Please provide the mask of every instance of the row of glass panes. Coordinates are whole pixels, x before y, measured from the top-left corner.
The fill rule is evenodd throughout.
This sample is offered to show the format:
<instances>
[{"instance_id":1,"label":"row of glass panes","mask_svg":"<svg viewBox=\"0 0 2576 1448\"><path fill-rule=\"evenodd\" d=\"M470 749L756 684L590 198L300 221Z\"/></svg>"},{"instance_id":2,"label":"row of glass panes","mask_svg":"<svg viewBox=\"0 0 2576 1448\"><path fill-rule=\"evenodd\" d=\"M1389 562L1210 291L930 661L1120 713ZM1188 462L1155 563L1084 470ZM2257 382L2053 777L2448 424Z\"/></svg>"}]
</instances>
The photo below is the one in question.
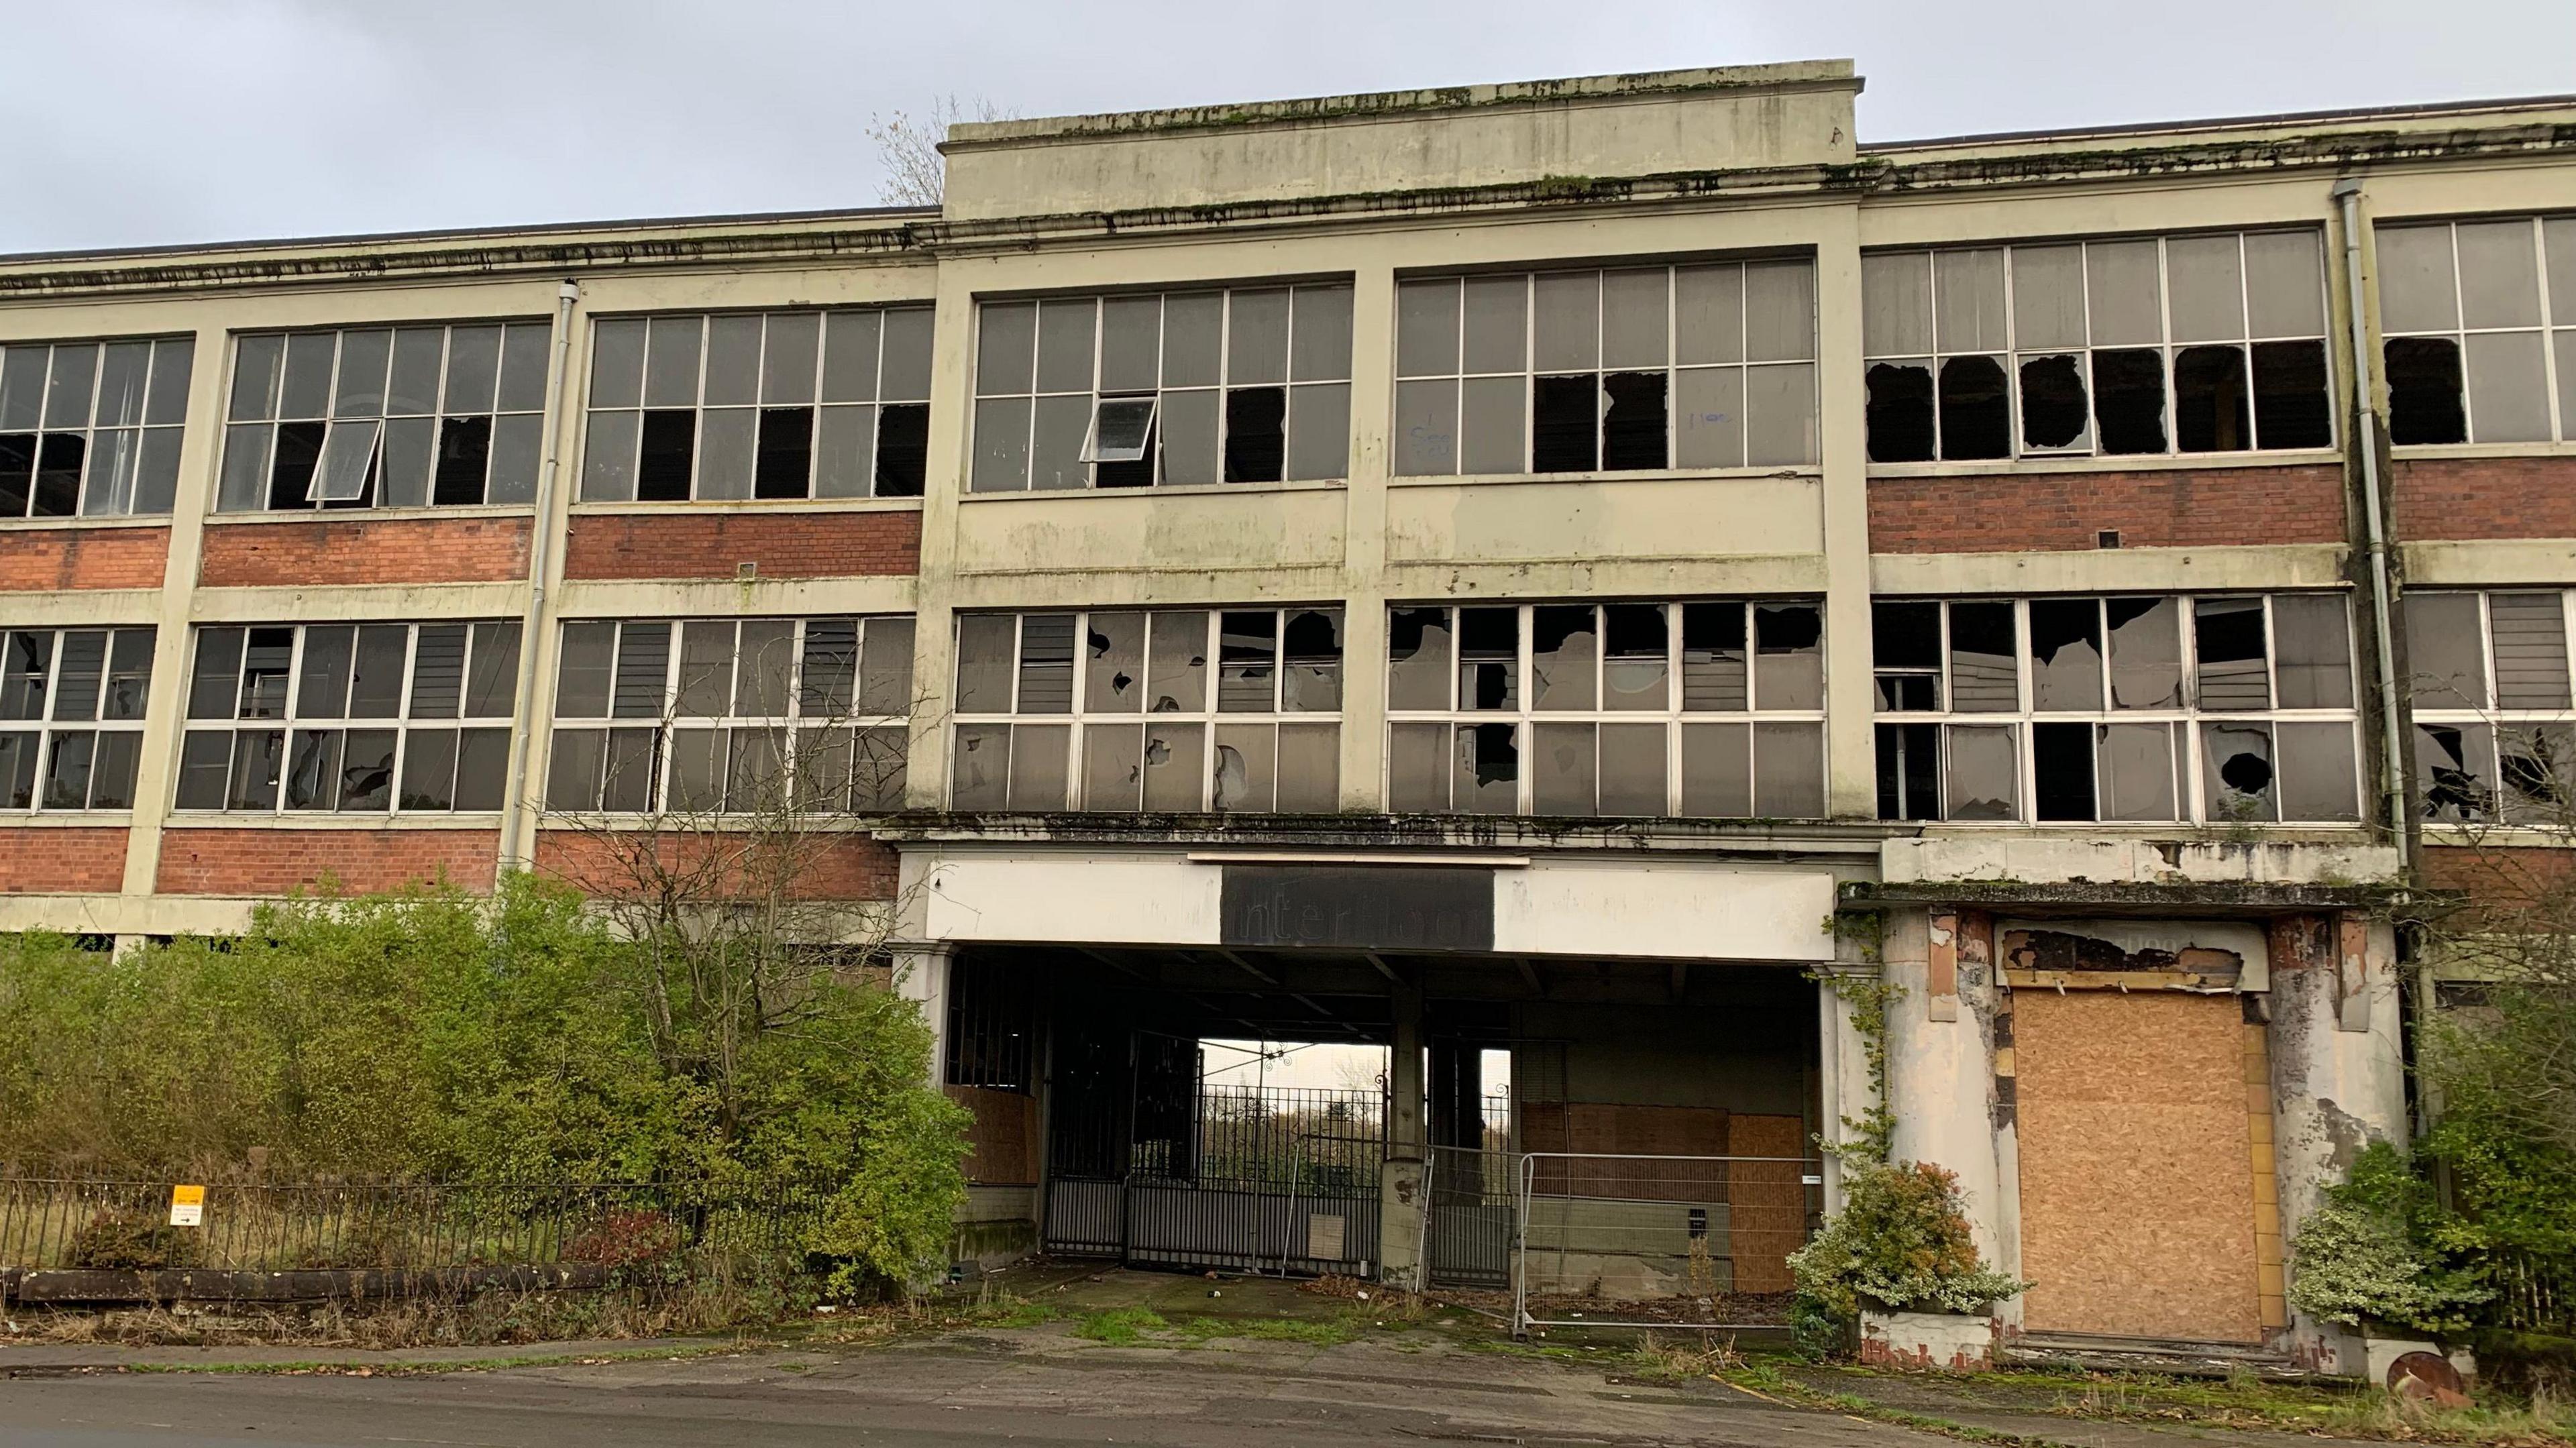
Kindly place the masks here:
<instances>
[{"instance_id":1,"label":"row of glass panes","mask_svg":"<svg viewBox=\"0 0 2576 1448\"><path fill-rule=\"evenodd\" d=\"M0 519L169 513L174 504L181 438L192 366L192 337L75 343L12 343L0 348Z\"/></svg>"},{"instance_id":2,"label":"row of glass panes","mask_svg":"<svg viewBox=\"0 0 2576 1448\"><path fill-rule=\"evenodd\" d=\"M0 810L118 810L130 808L151 676L155 630L149 626L114 630L16 630L0 635Z\"/></svg>"},{"instance_id":3,"label":"row of glass panes","mask_svg":"<svg viewBox=\"0 0 2576 1448\"><path fill-rule=\"evenodd\" d=\"M1876 730L1879 813L1884 819L2019 823L2203 821L2214 824L2273 822L2349 823L2359 820L2360 763L2354 719L2343 718L2199 719L2093 721L1913 722L1901 716L1883 717Z\"/></svg>"},{"instance_id":4,"label":"row of glass panes","mask_svg":"<svg viewBox=\"0 0 2576 1448\"><path fill-rule=\"evenodd\" d=\"M1459 713L1605 711L1820 713L1823 707L1822 614L1813 601L1713 600L1709 602L1398 607L1390 613L1388 707L1391 715L1430 711Z\"/></svg>"},{"instance_id":5,"label":"row of glass panes","mask_svg":"<svg viewBox=\"0 0 2576 1448\"><path fill-rule=\"evenodd\" d=\"M2576 441L2576 218L2522 218L2514 220L2379 226L2374 233L2393 444Z\"/></svg>"},{"instance_id":6,"label":"row of glass panes","mask_svg":"<svg viewBox=\"0 0 2576 1448\"><path fill-rule=\"evenodd\" d=\"M793 813L901 808L912 689L913 618L883 616L790 619L587 622L566 624L555 708L557 721L624 720L632 723L596 728L556 727L547 807L569 812Z\"/></svg>"},{"instance_id":7,"label":"row of glass panes","mask_svg":"<svg viewBox=\"0 0 2576 1448\"><path fill-rule=\"evenodd\" d=\"M1803 261L1437 278L1399 283L1394 470L1399 476L1581 472L1808 464L1817 460L1814 266Z\"/></svg>"},{"instance_id":8,"label":"row of glass panes","mask_svg":"<svg viewBox=\"0 0 2576 1448\"><path fill-rule=\"evenodd\" d=\"M1540 716L1516 721L1390 722L1385 799L1391 812L1740 818L1819 818L1825 813L1823 725L1801 720L1725 722L1660 721L1632 715L1579 721Z\"/></svg>"},{"instance_id":9,"label":"row of glass panes","mask_svg":"<svg viewBox=\"0 0 2576 1448\"><path fill-rule=\"evenodd\" d=\"M202 627L197 638L175 804L179 810L276 811L486 811L501 808L518 667L521 624L509 620L475 623ZM211 721L252 721L273 727L206 728ZM459 721L486 720L499 727L456 728Z\"/></svg>"},{"instance_id":10,"label":"row of glass panes","mask_svg":"<svg viewBox=\"0 0 2576 1448\"><path fill-rule=\"evenodd\" d=\"M1883 601L1872 605L1877 706L1881 713L2035 713L2180 710L2188 706L2206 711L2347 710L2353 706L2353 670L2347 602L2341 593L2228 597L2144 597Z\"/></svg>"},{"instance_id":11,"label":"row of glass panes","mask_svg":"<svg viewBox=\"0 0 2576 1448\"><path fill-rule=\"evenodd\" d=\"M586 501L677 501L921 495L926 458L932 315L927 307L601 319L595 326L581 497Z\"/></svg>"},{"instance_id":12,"label":"row of glass panes","mask_svg":"<svg viewBox=\"0 0 2576 1448\"><path fill-rule=\"evenodd\" d=\"M237 343L217 507L225 511L292 510L319 506L524 504L533 500L541 446L550 332L543 322L246 334Z\"/></svg>"},{"instance_id":13,"label":"row of glass panes","mask_svg":"<svg viewBox=\"0 0 2576 1448\"><path fill-rule=\"evenodd\" d=\"M2576 821L2576 715L2570 710L2569 610L2576 597L2565 591L2409 591L2403 598L2414 731L2414 773L2421 816L2434 821L2560 826Z\"/></svg>"},{"instance_id":14,"label":"row of glass panes","mask_svg":"<svg viewBox=\"0 0 2576 1448\"><path fill-rule=\"evenodd\" d=\"M1330 811L1338 807L1343 614L1337 607L1246 610L1096 611L1078 614L964 615L958 619L958 679L951 798L959 809L1222 811ZM1014 722L1047 715L1074 715L1068 724Z\"/></svg>"},{"instance_id":15,"label":"row of glass panes","mask_svg":"<svg viewBox=\"0 0 2576 1448\"><path fill-rule=\"evenodd\" d=\"M1351 286L1337 284L981 304L978 319L974 456L969 485L976 492L1340 478L1348 472Z\"/></svg>"},{"instance_id":16,"label":"row of glass panes","mask_svg":"<svg viewBox=\"0 0 2576 1448\"><path fill-rule=\"evenodd\" d=\"M2146 454L2327 447L2333 438L2325 338L2326 299L2317 232L2296 231L1879 253L1863 258L1863 311L1870 458L1878 462L2009 458L2017 455Z\"/></svg>"}]
</instances>

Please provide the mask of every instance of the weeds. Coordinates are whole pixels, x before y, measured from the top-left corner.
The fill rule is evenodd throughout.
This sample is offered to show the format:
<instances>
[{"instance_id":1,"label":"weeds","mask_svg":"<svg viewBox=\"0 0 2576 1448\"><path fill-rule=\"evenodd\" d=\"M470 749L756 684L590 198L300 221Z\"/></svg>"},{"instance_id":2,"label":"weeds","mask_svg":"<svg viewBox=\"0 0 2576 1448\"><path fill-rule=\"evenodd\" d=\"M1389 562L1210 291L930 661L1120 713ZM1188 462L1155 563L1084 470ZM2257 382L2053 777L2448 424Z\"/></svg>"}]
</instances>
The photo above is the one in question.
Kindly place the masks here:
<instances>
[{"instance_id":1,"label":"weeds","mask_svg":"<svg viewBox=\"0 0 2576 1448\"><path fill-rule=\"evenodd\" d=\"M1715 1378L1745 1367L1745 1359L1735 1348L1732 1335L1721 1342L1713 1333L1671 1335L1648 1331L1634 1350L1642 1375L1679 1379Z\"/></svg>"},{"instance_id":2,"label":"weeds","mask_svg":"<svg viewBox=\"0 0 2576 1448\"><path fill-rule=\"evenodd\" d=\"M1073 1336L1113 1346L1136 1345L1148 1332L1157 1333L1169 1329L1169 1323L1156 1312L1145 1308L1121 1308L1093 1314L1083 1319L1073 1330Z\"/></svg>"}]
</instances>

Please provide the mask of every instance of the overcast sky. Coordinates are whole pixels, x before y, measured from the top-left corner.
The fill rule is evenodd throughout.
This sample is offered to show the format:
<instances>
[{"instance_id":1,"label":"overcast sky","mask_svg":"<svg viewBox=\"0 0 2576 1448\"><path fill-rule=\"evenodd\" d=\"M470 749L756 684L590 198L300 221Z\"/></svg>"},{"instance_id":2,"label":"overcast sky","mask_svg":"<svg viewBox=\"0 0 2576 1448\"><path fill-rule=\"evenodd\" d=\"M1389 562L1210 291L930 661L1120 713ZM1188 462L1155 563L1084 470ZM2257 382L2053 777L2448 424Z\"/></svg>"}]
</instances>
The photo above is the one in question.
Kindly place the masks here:
<instances>
[{"instance_id":1,"label":"overcast sky","mask_svg":"<svg viewBox=\"0 0 2576 1448\"><path fill-rule=\"evenodd\" d=\"M919 113L943 93L1033 116L1704 65L1851 56L1867 79L1859 131L1867 139L2576 91L2576 5L2566 0L2172 0L2146 5L1890 0L1545 0L1341 0L836 4L782 0L445 0L415 7L372 0L0 0L0 122L8 139L0 198L0 252L566 220L867 205L880 201L877 159L863 131L872 114Z\"/></svg>"}]
</instances>

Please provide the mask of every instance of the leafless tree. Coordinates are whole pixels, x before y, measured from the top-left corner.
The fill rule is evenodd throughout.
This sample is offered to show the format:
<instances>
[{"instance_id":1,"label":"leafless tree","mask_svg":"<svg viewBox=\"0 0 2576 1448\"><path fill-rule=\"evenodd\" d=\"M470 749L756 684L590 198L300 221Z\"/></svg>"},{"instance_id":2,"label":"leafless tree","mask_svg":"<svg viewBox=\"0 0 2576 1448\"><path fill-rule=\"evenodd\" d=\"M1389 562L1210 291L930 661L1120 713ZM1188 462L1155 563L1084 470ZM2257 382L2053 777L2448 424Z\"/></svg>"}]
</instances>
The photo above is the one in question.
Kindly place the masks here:
<instances>
[{"instance_id":1,"label":"leafless tree","mask_svg":"<svg viewBox=\"0 0 2576 1448\"><path fill-rule=\"evenodd\" d=\"M864 131L876 148L881 168L880 199L886 204L904 206L938 206L944 194L944 159L936 148L950 126L964 121L987 122L1013 118L1017 115L980 96L967 102L952 93L935 97L924 114L897 110L889 115L873 113Z\"/></svg>"}]
</instances>

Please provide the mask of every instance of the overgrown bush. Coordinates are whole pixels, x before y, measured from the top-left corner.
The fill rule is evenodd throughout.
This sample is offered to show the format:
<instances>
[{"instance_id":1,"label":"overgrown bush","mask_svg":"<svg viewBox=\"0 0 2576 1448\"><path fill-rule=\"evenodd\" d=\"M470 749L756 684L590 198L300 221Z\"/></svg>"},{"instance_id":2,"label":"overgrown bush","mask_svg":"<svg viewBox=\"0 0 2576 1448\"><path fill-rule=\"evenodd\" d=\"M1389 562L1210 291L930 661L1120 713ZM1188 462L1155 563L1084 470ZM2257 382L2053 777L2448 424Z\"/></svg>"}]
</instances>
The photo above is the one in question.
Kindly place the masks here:
<instances>
[{"instance_id":1,"label":"overgrown bush","mask_svg":"<svg viewBox=\"0 0 2576 1448\"><path fill-rule=\"evenodd\" d=\"M964 1114L928 1081L932 1036L915 1007L880 984L835 972L734 976L663 941L617 933L571 891L514 875L489 900L445 889L265 905L240 941L181 941L108 958L41 934L0 941L0 1169L103 1172L166 1180L219 1180L264 1147L267 1176L468 1181L703 1179L753 1192L822 1183L834 1196L805 1247L839 1262L844 1279L907 1282L945 1265L949 1214L963 1192ZM729 990L674 989L682 964ZM745 978L770 988L765 996L729 988Z\"/></svg>"},{"instance_id":2,"label":"overgrown bush","mask_svg":"<svg viewBox=\"0 0 2576 1448\"><path fill-rule=\"evenodd\" d=\"M79 1269L141 1271L182 1269L195 1265L197 1240L189 1231L143 1213L102 1211L73 1235L65 1250L65 1265Z\"/></svg>"},{"instance_id":3,"label":"overgrown bush","mask_svg":"<svg viewBox=\"0 0 2576 1448\"><path fill-rule=\"evenodd\" d=\"M2326 1189L2326 1200L2302 1222L2293 1239L2289 1303L2313 1317L2350 1326L2442 1336L2460 1333L2470 1326L2475 1310L2495 1295L2477 1279L2476 1244L2461 1232L2462 1224L2441 1209L2430 1186L2393 1144L2377 1141L2355 1159L2345 1182Z\"/></svg>"},{"instance_id":4,"label":"overgrown bush","mask_svg":"<svg viewBox=\"0 0 2576 1448\"><path fill-rule=\"evenodd\" d=\"M1808 1305L1804 1337L1823 1335L1816 1314L1833 1323L1851 1323L1864 1307L1976 1314L2032 1285L1986 1267L1976 1249L1954 1173L1929 1162L1891 1164L1847 1164L1843 1175L1844 1205L1810 1243L1788 1259L1801 1302Z\"/></svg>"}]
</instances>

